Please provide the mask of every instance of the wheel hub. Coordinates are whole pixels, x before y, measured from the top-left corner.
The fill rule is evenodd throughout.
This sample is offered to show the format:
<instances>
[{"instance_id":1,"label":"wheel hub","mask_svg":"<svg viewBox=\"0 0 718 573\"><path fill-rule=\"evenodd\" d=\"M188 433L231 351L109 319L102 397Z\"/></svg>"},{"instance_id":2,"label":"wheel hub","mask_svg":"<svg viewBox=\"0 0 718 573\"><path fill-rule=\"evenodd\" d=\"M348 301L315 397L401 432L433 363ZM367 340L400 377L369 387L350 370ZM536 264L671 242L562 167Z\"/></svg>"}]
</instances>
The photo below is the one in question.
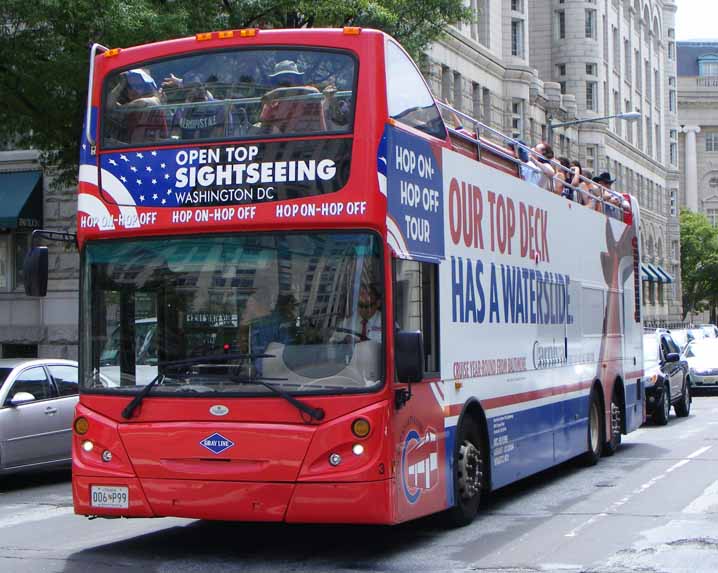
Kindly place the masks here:
<instances>
[{"instance_id":1,"label":"wheel hub","mask_svg":"<svg viewBox=\"0 0 718 573\"><path fill-rule=\"evenodd\" d=\"M470 441L465 441L461 446L459 452L459 461L458 465L459 475L458 479L459 491L462 499L471 499L480 492L482 476L481 467L481 458L479 450Z\"/></svg>"}]
</instances>

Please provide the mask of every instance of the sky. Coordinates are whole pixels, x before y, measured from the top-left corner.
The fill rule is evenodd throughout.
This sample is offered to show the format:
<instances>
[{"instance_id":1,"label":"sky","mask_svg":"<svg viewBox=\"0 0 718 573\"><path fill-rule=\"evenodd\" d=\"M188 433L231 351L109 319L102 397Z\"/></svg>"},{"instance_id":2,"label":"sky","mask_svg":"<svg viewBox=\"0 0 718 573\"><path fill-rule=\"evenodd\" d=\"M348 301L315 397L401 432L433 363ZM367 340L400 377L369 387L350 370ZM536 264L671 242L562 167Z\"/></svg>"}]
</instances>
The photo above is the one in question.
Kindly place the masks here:
<instances>
[{"instance_id":1,"label":"sky","mask_svg":"<svg viewBox=\"0 0 718 573\"><path fill-rule=\"evenodd\" d=\"M681 41L685 40L706 39L718 40L718 0L675 0L678 8L676 19L676 32L677 40Z\"/></svg>"}]
</instances>

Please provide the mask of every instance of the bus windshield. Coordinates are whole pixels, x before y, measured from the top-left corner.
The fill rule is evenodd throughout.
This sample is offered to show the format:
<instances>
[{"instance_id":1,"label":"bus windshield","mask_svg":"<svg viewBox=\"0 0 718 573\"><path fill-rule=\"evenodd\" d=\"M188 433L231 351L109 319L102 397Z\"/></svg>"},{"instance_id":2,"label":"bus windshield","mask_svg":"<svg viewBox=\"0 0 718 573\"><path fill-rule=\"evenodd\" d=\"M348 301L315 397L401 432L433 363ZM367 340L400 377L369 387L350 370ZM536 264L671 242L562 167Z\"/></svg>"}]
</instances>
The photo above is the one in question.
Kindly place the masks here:
<instances>
[{"instance_id":1,"label":"bus windshield","mask_svg":"<svg viewBox=\"0 0 718 573\"><path fill-rule=\"evenodd\" d=\"M316 134L350 134L353 128L356 69L354 56L339 51L277 48L229 50L169 58L112 73L105 82L101 124L103 149L168 143L172 144L229 139L280 137Z\"/></svg>"},{"instance_id":2,"label":"bus windshield","mask_svg":"<svg viewBox=\"0 0 718 573\"><path fill-rule=\"evenodd\" d=\"M82 389L87 391L107 393L133 393L159 375L162 379L152 393L194 396L219 393L243 395L270 393L258 381L268 381L291 393L330 393L372 390L381 385L383 334L380 240L370 233L283 233L90 242L83 251L83 294L88 302L83 308Z\"/></svg>"}]
</instances>

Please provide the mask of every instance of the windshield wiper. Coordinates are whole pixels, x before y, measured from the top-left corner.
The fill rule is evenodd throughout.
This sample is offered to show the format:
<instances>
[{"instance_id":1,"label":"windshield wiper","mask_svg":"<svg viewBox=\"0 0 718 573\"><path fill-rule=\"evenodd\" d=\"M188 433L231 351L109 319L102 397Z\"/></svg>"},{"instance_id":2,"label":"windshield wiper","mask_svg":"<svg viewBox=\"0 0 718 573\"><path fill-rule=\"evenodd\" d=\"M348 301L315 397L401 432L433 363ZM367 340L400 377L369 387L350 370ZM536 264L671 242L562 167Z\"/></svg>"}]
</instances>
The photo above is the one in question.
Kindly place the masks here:
<instances>
[{"instance_id":1,"label":"windshield wiper","mask_svg":"<svg viewBox=\"0 0 718 573\"><path fill-rule=\"evenodd\" d=\"M144 397L148 395L154 386L164 380L165 376L164 374L158 374L143 388L123 410L121 416L126 419L130 419L134 411L140 404L144 398Z\"/></svg>"},{"instance_id":2,"label":"windshield wiper","mask_svg":"<svg viewBox=\"0 0 718 573\"><path fill-rule=\"evenodd\" d=\"M258 384L265 387L284 399L314 420L321 421L325 416L324 409L311 407L280 388L268 382L268 380L275 381L283 381L287 378L272 378L259 376L249 378L233 377L229 377L230 380L239 384Z\"/></svg>"}]
</instances>

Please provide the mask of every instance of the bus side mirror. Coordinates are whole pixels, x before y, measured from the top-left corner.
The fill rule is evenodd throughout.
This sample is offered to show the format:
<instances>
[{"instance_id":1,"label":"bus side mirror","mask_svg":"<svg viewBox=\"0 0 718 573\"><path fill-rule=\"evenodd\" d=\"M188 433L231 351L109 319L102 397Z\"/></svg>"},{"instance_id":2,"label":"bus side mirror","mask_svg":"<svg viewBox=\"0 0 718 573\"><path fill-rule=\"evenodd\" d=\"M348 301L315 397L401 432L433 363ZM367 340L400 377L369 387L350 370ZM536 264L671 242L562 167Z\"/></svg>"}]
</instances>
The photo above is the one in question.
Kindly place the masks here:
<instances>
[{"instance_id":1,"label":"bus side mirror","mask_svg":"<svg viewBox=\"0 0 718 573\"><path fill-rule=\"evenodd\" d=\"M400 382L405 383L420 382L424 376L424 363L423 340L421 331L397 331L395 339L395 358L397 375Z\"/></svg>"},{"instance_id":2,"label":"bus side mirror","mask_svg":"<svg viewBox=\"0 0 718 573\"><path fill-rule=\"evenodd\" d=\"M25 293L27 296L42 297L46 296L48 279L48 248L43 245L38 247L32 247L25 257L23 268Z\"/></svg>"},{"instance_id":3,"label":"bus side mirror","mask_svg":"<svg viewBox=\"0 0 718 573\"><path fill-rule=\"evenodd\" d=\"M666 358L666 362L670 363L673 362L678 362L681 356L677 353L668 353L665 358Z\"/></svg>"}]
</instances>

